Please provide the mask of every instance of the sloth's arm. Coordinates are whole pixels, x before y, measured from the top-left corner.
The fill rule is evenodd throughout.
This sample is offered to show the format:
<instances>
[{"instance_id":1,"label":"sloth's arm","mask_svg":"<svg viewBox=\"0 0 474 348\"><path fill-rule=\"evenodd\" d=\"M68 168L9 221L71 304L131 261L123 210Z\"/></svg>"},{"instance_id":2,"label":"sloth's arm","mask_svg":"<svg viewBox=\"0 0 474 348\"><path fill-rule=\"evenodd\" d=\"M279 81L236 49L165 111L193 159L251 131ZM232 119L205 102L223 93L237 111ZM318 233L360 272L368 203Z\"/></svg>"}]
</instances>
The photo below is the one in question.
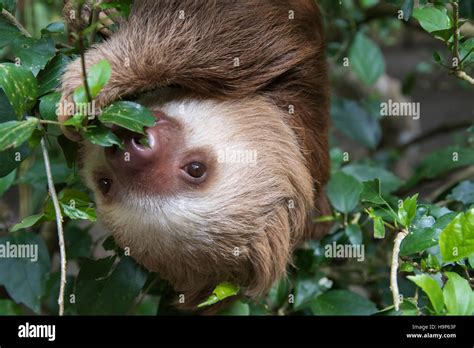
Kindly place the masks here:
<instances>
[{"instance_id":1,"label":"sloth's arm","mask_svg":"<svg viewBox=\"0 0 474 348\"><path fill-rule=\"evenodd\" d=\"M236 2L165 1L137 0L134 4L129 20L121 24L120 29L111 38L87 51L85 55L86 68L106 58L112 66L111 78L96 101L101 106L128 95L132 95L162 86L175 85L203 95L240 97L251 96L278 80L282 76L296 75L290 80L297 81L301 71L295 71L294 67L313 58L322 40L314 29L314 18L305 8L287 7L295 10L295 19L289 21L286 7L277 6L269 2L255 2L251 6ZM76 60L68 66L63 78L63 96L68 96L83 82L80 61ZM301 32L306 19L310 24ZM249 15L250 10L259 15Z\"/></svg>"}]
</instances>

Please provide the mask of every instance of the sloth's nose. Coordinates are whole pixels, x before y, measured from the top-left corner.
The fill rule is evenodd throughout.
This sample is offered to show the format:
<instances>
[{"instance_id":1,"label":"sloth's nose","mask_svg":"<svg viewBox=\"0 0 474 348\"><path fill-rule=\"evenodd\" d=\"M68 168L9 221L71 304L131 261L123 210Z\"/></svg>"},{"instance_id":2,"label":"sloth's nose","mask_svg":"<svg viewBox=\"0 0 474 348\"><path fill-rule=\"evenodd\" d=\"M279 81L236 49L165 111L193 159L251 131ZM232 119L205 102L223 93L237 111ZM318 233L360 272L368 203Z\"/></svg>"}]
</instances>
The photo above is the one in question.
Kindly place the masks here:
<instances>
[{"instance_id":1,"label":"sloth's nose","mask_svg":"<svg viewBox=\"0 0 474 348\"><path fill-rule=\"evenodd\" d=\"M158 148L158 143L156 137L156 132L151 128L146 130L146 134L144 135L132 132L125 129L118 129L114 132L123 142L124 146L121 150L118 146L109 147L105 149L106 158L109 163L116 172L117 175L125 172L132 173L140 170L145 166L151 164L157 156Z\"/></svg>"}]
</instances>

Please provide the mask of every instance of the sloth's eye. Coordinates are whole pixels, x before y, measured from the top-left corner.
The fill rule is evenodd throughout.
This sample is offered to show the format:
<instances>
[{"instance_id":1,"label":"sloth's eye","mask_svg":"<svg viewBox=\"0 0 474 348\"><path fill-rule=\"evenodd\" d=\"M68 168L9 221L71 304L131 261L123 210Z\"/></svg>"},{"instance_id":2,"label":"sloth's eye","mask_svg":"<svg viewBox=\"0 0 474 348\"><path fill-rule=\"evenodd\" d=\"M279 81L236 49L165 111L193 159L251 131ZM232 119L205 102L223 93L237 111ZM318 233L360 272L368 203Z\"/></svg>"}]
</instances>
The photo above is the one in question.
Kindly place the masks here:
<instances>
[{"instance_id":1,"label":"sloth's eye","mask_svg":"<svg viewBox=\"0 0 474 348\"><path fill-rule=\"evenodd\" d=\"M110 189L112 184L112 180L108 178L100 178L97 183L99 189L104 195L108 193Z\"/></svg>"},{"instance_id":2,"label":"sloth's eye","mask_svg":"<svg viewBox=\"0 0 474 348\"><path fill-rule=\"evenodd\" d=\"M206 167L203 163L197 162L191 162L184 167L185 172L190 176L197 179L203 177L206 173Z\"/></svg>"}]
</instances>

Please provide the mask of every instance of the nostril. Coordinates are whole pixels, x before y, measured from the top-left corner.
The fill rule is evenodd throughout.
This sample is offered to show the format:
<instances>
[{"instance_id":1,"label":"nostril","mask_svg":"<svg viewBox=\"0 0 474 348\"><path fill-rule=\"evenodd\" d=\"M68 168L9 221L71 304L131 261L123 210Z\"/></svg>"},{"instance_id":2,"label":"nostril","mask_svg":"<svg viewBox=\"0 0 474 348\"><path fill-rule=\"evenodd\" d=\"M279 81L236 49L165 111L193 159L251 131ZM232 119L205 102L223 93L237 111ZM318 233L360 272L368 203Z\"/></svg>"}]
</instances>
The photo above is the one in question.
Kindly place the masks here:
<instances>
[{"instance_id":1,"label":"nostril","mask_svg":"<svg viewBox=\"0 0 474 348\"><path fill-rule=\"evenodd\" d=\"M151 134L146 133L146 135L133 137L131 140L132 145L139 150L144 151L150 150L153 146L154 145L152 136L149 135Z\"/></svg>"}]
</instances>

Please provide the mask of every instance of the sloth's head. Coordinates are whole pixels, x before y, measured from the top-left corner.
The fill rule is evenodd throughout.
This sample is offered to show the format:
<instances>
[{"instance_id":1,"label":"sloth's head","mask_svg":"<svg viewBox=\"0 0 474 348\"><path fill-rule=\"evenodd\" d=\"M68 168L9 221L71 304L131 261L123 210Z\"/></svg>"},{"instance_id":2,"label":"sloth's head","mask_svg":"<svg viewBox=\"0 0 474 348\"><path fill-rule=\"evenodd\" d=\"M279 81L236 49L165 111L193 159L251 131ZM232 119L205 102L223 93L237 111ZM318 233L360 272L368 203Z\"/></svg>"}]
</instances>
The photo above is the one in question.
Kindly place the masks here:
<instances>
[{"instance_id":1,"label":"sloth's head","mask_svg":"<svg viewBox=\"0 0 474 348\"><path fill-rule=\"evenodd\" d=\"M105 225L110 229L121 247L129 247L132 257L149 269L156 271L171 282L178 291L189 292L198 289L209 291L209 287L223 281L235 282L245 288L248 295L258 295L267 290L273 281L284 274L293 247L300 239L313 203L313 181L293 130L289 126L283 111L262 97L230 101L222 101L187 98L147 103L157 117L156 126L146 129L148 147L141 144L139 135L127 131L117 132L124 140L124 150L115 147L104 149L85 143L82 152L83 173L86 183L95 193L100 216Z\"/></svg>"}]
</instances>

